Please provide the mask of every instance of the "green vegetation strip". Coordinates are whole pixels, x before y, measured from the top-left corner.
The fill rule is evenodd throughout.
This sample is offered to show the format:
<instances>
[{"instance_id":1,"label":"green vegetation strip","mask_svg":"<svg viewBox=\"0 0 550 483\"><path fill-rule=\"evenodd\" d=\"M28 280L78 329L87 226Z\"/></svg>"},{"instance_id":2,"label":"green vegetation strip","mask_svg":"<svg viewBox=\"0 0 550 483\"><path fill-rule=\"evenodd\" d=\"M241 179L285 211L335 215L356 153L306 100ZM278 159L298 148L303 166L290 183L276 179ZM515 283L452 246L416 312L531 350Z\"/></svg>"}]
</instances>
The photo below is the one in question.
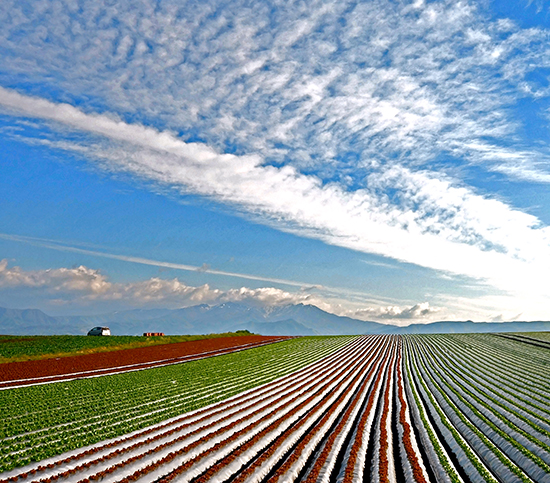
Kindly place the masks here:
<instances>
[{"instance_id":1,"label":"green vegetation strip","mask_svg":"<svg viewBox=\"0 0 550 483\"><path fill-rule=\"evenodd\" d=\"M546 342L550 342L550 332L523 332L521 333L515 333L515 335L527 337L532 339L546 341Z\"/></svg>"},{"instance_id":2,"label":"green vegetation strip","mask_svg":"<svg viewBox=\"0 0 550 483\"><path fill-rule=\"evenodd\" d=\"M415 360L418 355L418 345L414 344L412 348L414 355L412 360L414 371L423 388L425 393L428 397L431 404L438 414L442 423L446 426L453 436L455 440L464 452L472 464L487 483L497 483L497 481L488 471L460 434L449 420L430 390L427 386L423 378ZM471 429L471 425L457 408L446 398L447 402L451 403L450 406L457 414L462 421Z\"/></svg>"},{"instance_id":3,"label":"green vegetation strip","mask_svg":"<svg viewBox=\"0 0 550 483\"><path fill-rule=\"evenodd\" d=\"M432 357L430 364L432 370L449 390L467 407L471 410L473 414L481 420L501 437L507 441L525 456L533 461L549 474L550 472L550 466L545 463L542 459L527 449L506 432L487 417L476 407L471 403L456 389L448 382L450 380L466 394L497 417L501 421L515 431L533 443L548 451L550 447L530 434L520 428L495 409L492 405L488 404L463 385L444 368L435 357ZM494 404L502 407L524 421L529 423L530 421L511 409L506 407L499 402L485 394L485 395ZM536 426L533 426L540 431L542 430Z\"/></svg>"},{"instance_id":4,"label":"green vegetation strip","mask_svg":"<svg viewBox=\"0 0 550 483\"><path fill-rule=\"evenodd\" d=\"M424 409L416 390L411 374L409 364L409 354L406 354L405 361L406 359L406 369L409 386L413 395L419 414L425 429L441 464L449 477L452 483L460 483L462 481L449 461L447 456L440 443L439 440L433 431L430 424L427 419ZM408 345L404 347L408 349Z\"/></svg>"},{"instance_id":5,"label":"green vegetation strip","mask_svg":"<svg viewBox=\"0 0 550 483\"><path fill-rule=\"evenodd\" d=\"M216 357L175 365L115 375L0 391L0 403L3 413L0 430L0 472L60 454L64 452L125 434L222 400L296 371L336 351L352 341L356 337L304 337Z\"/></svg>"},{"instance_id":6,"label":"green vegetation strip","mask_svg":"<svg viewBox=\"0 0 550 483\"><path fill-rule=\"evenodd\" d=\"M511 438L507 436L505 432L501 430L477 410L474 406L470 404L456 391L452 387L446 380L442 379L440 384L436 381L425 364L429 364L433 371L433 362L425 362L420 360L421 365L432 384L438 391L440 395L444 398L449 407L453 410L458 417L483 443L500 461L504 465L524 483L528 483L532 481L529 477L500 450L488 437L465 416L461 410L442 388L442 385L451 390L462 404L471 409L474 414L482 420L498 434L513 445L517 450L522 447ZM425 349L419 347L419 352L424 352ZM428 359L428 355L424 353L425 358ZM539 459L536 455L531 455Z\"/></svg>"},{"instance_id":7,"label":"green vegetation strip","mask_svg":"<svg viewBox=\"0 0 550 483\"><path fill-rule=\"evenodd\" d=\"M132 336L76 336L66 335L44 336L18 336L0 335L0 363L16 362L78 355L101 352L105 352L173 343L237 336L248 336L252 334L247 331L238 331L234 333L229 333L202 335L187 335L154 337Z\"/></svg>"}]
</instances>

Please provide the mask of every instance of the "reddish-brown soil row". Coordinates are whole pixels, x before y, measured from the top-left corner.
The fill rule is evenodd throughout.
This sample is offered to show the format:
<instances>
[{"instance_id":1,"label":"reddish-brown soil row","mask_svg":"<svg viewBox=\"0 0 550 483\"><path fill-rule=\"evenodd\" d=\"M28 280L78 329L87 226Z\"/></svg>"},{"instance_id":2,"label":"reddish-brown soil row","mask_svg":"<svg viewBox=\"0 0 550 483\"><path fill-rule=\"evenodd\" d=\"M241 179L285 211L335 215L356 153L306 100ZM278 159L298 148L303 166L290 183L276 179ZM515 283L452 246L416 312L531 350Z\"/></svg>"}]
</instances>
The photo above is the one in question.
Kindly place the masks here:
<instances>
[{"instance_id":1,"label":"reddish-brown soil row","mask_svg":"<svg viewBox=\"0 0 550 483\"><path fill-rule=\"evenodd\" d=\"M308 411L308 417L305 417L279 435L276 439L271 442L256 461L240 471L238 476L232 480L235 483L241 483L247 480L249 476L253 474L255 470L265 463L292 434L298 431L304 426L310 423L309 416L315 412L318 407L322 406L327 399L330 399L331 395L339 391L346 383L351 387L354 383L344 379L334 388L319 401L316 406ZM196 483L206 483L214 474L250 448L265 435L274 430L283 423L286 418L283 418L271 426L267 428L261 433L257 433L255 437L230 454L226 459L221 461L215 465L204 475L196 479ZM354 364L368 364L372 359L365 363L366 356L360 360L356 360ZM328 387L328 382L334 381L334 377L329 381L327 376L324 381L324 387ZM302 451L295 451L294 454L297 458ZM344 396L350 391L349 387L343 394ZM312 434L313 426L307 433ZM275 481L275 477L271 476L270 481ZM344 373L349 372L345 368ZM327 413L327 419L331 414ZM316 394L321 392L319 389ZM353 380L355 381L360 375ZM349 371L351 374L351 367Z\"/></svg>"},{"instance_id":2,"label":"reddish-brown soil row","mask_svg":"<svg viewBox=\"0 0 550 483\"><path fill-rule=\"evenodd\" d=\"M287 400L283 405L278 408L277 412L281 413L281 417L261 432L256 434L255 438L260 438L268 432L277 427L304 407L329 385L331 381L341 373L342 369L338 370L328 367L324 372L323 382L320 386L316 386L308 398L297 406L287 411L290 406L303 396L299 390L301 386L297 388L296 395ZM171 461L181 455L188 452L194 447L227 431L228 428L234 427L248 419L250 419L266 409L262 408L247 416L236 421L228 426L206 436L186 447L177 451L170 453L160 461L154 463L145 468L139 470L125 479L121 479L119 483L128 483L137 479L148 472L153 471L161 465ZM166 483L173 480L190 469L199 461L212 454L229 444L242 437L242 432L236 432L224 440L217 443L216 445L181 465L168 474L156 481L159 483ZM249 433L254 433L255 429L269 416L266 416L262 419L257 420L249 425L246 430ZM269 405L275 405L277 401L274 401ZM352 366L352 362L349 362L348 368ZM289 396L283 396L279 401ZM238 455L238 449L234 452Z\"/></svg>"},{"instance_id":3,"label":"reddish-brown soil row","mask_svg":"<svg viewBox=\"0 0 550 483\"><path fill-rule=\"evenodd\" d=\"M363 444L365 430L367 422L373 408L376 395L379 388L382 377L384 374L384 369L381 365L378 369L378 373L368 400L367 405L363 413L356 432L356 438L351 449L349 458L346 465L343 482L346 483L353 483L355 477L355 467L359 452ZM362 478L359 475L358 478Z\"/></svg>"},{"instance_id":4,"label":"reddish-brown soil row","mask_svg":"<svg viewBox=\"0 0 550 483\"><path fill-rule=\"evenodd\" d=\"M260 336L240 336L210 339L167 344L109 352L98 353L43 360L6 363L0 366L0 381L9 381L25 379L38 378L126 366L134 364L144 364L159 361L169 362L168 359L176 359L187 356L198 355L202 353L231 349L250 344L273 342L286 339L285 337Z\"/></svg>"},{"instance_id":5,"label":"reddish-brown soil row","mask_svg":"<svg viewBox=\"0 0 550 483\"><path fill-rule=\"evenodd\" d=\"M29 475L34 476L38 473L53 469L57 466L74 462L86 457L107 449L113 449L113 451L93 460L88 461L73 468L57 474L58 479L66 478L80 471L91 467L96 464L104 462L122 454L164 438L169 435L182 431L188 427L198 425L203 421L209 419L219 413L219 417L215 422L208 425L200 426L199 431L202 431L211 426L231 417L235 414L230 412L228 416L223 416L232 408L242 407L244 404L249 409L262 403L266 397L272 398L288 392L288 388L284 383L279 388L280 382L276 381L262 386L263 397L259 399L257 395L253 392L244 397L236 399L228 406L226 400L215 405L200 410L194 413L195 416L203 414L202 418L187 420L187 415L160 426L156 426L134 433L130 436L116 441L97 446L54 462L5 479L0 479L0 483L16 482L20 479L25 480ZM317 365L303 373L294 389L296 391L310 383L312 378L317 377L327 378L336 372L331 365L326 363L321 365ZM138 439L148 434L158 432L159 434L137 443L117 449L121 444ZM133 458L118 467L131 463L140 458ZM186 437L190 437L193 433L187 433ZM342 356L348 353L343 351ZM43 477L42 482L48 479ZM328 358L332 361L334 356ZM164 431L168 427L173 428ZM172 444L178 440L172 440ZM90 480L96 479L90 476Z\"/></svg>"},{"instance_id":6,"label":"reddish-brown soil row","mask_svg":"<svg viewBox=\"0 0 550 483\"><path fill-rule=\"evenodd\" d=\"M340 421L336 427L331 433L327 439L322 450L317 457L313 466L309 473L305 479L305 483L313 483L319 480L319 476L331 453L338 437L343 431L357 405L361 399L361 395L369 385L371 377L377 367L381 356L379 358L373 365L371 361L370 367L365 367L360 375L355 379L358 380L364 377L356 394L345 411ZM369 371L366 377L364 376L368 369Z\"/></svg>"},{"instance_id":7,"label":"reddish-brown soil row","mask_svg":"<svg viewBox=\"0 0 550 483\"><path fill-rule=\"evenodd\" d=\"M399 417L399 421L403 428L403 442L407 456L413 472L413 476L416 482L421 483L427 483L426 479L425 479L417 456L414 448L412 444L411 433L411 428L406 418L407 404L405 397L404 398L403 381L401 368L402 362L402 354L401 347L399 347L399 353L397 367L398 395L401 406Z\"/></svg>"}]
</instances>

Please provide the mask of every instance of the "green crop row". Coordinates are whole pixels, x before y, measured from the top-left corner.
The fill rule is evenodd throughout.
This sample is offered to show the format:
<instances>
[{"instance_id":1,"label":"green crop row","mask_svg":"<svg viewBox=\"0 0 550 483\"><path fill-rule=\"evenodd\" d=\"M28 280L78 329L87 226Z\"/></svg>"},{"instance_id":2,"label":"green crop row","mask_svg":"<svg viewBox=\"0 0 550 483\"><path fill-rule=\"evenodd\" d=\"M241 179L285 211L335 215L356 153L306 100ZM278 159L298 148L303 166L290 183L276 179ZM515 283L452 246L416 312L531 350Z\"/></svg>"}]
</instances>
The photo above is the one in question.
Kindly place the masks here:
<instances>
[{"instance_id":1,"label":"green crop row","mask_svg":"<svg viewBox=\"0 0 550 483\"><path fill-rule=\"evenodd\" d=\"M550 416L548 393L537 389L541 386L535 385L526 386L526 373L516 373L510 365L509 359L506 366L493 360L493 364L486 364L487 356L487 351L475 351L471 348L465 350L460 345L454 344L454 339L445 339L446 348L452 347L453 351L452 361L461 360L462 370L466 370L470 377L476 377L482 387L489 387L502 398L509 401L509 396L530 406ZM526 407L526 412L532 413ZM507 370L501 370L504 366ZM508 396L504 396L503 392L507 394Z\"/></svg>"},{"instance_id":2,"label":"green crop row","mask_svg":"<svg viewBox=\"0 0 550 483\"><path fill-rule=\"evenodd\" d=\"M0 427L0 472L70 450L128 433L216 402L293 372L334 352L350 342L355 337L304 337L216 357L141 371L0 391L0 405L5 411Z\"/></svg>"},{"instance_id":3,"label":"green crop row","mask_svg":"<svg viewBox=\"0 0 550 483\"><path fill-rule=\"evenodd\" d=\"M550 363L550 350L516 341L488 334L479 334L474 337L475 345L491 355L491 359L499 360L505 364L503 367L508 367L513 371L534 385L543 388L547 391L550 391L550 385L547 377L548 373L548 366Z\"/></svg>"},{"instance_id":4,"label":"green crop row","mask_svg":"<svg viewBox=\"0 0 550 483\"><path fill-rule=\"evenodd\" d=\"M526 483L531 481L516 464L513 463L498 446L491 441L483 432L463 415L463 408L469 408L478 419L482 421L498 435L509 443L525 456L529 458L541 467L544 471L549 472L550 468L546 465L542 459L525 448L506 432L484 415L476 406L472 404L456 389L448 382L451 381L456 384L456 380L451 375L447 373L443 376L439 374L436 381L434 357L425 358L429 360L422 364L433 385L437 387L440 393L447 402L455 411L464 424L485 444L506 467L519 478ZM498 417L500 414L489 405L482 403L482 405ZM514 425L513 429L524 436L528 435ZM502 418L511 428L512 423ZM477 402L482 402L478 397ZM457 385L463 389L463 386ZM451 395L446 392L450 391ZM429 369L425 364L429 365Z\"/></svg>"},{"instance_id":5,"label":"green crop row","mask_svg":"<svg viewBox=\"0 0 550 483\"><path fill-rule=\"evenodd\" d=\"M534 422L531 418L525 417L522 413L526 413L533 418L550 426L550 420L502 393L500 387L496 388L486 380L482 378L476 377L475 372L469 369L467 372L455 362L454 358L450 358L440 351L437 346L432 346L434 350L438 352L438 356L435 360L440 374L445 374L445 379L452 380L463 392L471 397L478 403L486 407L512 429L521 433L528 439L550 452L550 446L544 443L531 434L526 433L511 422L506 415L499 412L495 409L498 407L511 414L528 425L534 430L547 437L550 437L550 432ZM515 399L528 403L530 402L518 397L510 391L505 391L508 395L513 395ZM478 396L480 395L491 402L489 404ZM457 381L458 376L463 382ZM539 407L540 412L546 411Z\"/></svg>"},{"instance_id":6,"label":"green crop row","mask_svg":"<svg viewBox=\"0 0 550 483\"><path fill-rule=\"evenodd\" d=\"M428 405L439 415L440 422L447 427L474 467L488 481L493 479L492 471L501 478L505 478L507 474L527 483L550 473L550 446L547 442L550 438L547 399L547 392L543 388L549 378L550 350L515 340L487 334L408 336L404 340L410 362L410 387L414 390L414 379L427 396ZM415 398L416 403L421 410L420 401Z\"/></svg>"},{"instance_id":7,"label":"green crop row","mask_svg":"<svg viewBox=\"0 0 550 483\"><path fill-rule=\"evenodd\" d=\"M442 424L446 427L453 437L456 442L479 473L480 477L487 483L496 483L497 481L487 470L476 455L465 441L463 436L450 421L449 417L440 406L430 390L419 369L420 363L416 360L419 356L419 348L417 344L414 344L411 349L410 356L412 363L412 367L416 376L429 400L432 407L438 415ZM463 415L458 410L457 414L463 421L467 423Z\"/></svg>"},{"instance_id":8,"label":"green crop row","mask_svg":"<svg viewBox=\"0 0 550 483\"><path fill-rule=\"evenodd\" d=\"M518 336L522 336L527 337L545 342L550 342L550 332L528 332L524 333L517 333Z\"/></svg>"},{"instance_id":9,"label":"green crop row","mask_svg":"<svg viewBox=\"0 0 550 483\"><path fill-rule=\"evenodd\" d=\"M449 460L436 435L432 429L425 412L422 404L416 390L411 374L409 359L408 356L405 360L407 377L406 383L407 382L412 393L421 421L436 453L440 463L447 473L452 483L459 483L462 481L456 472Z\"/></svg>"}]
</instances>

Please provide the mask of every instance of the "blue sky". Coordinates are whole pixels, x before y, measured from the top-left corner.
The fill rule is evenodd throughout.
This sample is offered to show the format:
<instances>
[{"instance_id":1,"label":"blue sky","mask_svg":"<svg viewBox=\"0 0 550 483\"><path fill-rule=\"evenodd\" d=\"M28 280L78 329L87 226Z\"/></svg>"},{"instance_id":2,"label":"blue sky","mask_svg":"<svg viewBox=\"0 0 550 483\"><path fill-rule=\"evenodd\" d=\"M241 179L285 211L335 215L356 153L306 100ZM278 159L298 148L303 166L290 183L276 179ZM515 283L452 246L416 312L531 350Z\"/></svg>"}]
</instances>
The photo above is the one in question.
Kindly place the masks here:
<instances>
[{"instance_id":1,"label":"blue sky","mask_svg":"<svg viewBox=\"0 0 550 483\"><path fill-rule=\"evenodd\" d=\"M307 302L334 313L400 325L438 320L548 320L550 309L547 275L550 271L550 3L542 0L510 2L403 1L217 2L136 1L102 2L5 0L0 7L0 307L38 307L51 314L94 313L138 307L175 307L231 301L267 305Z\"/></svg>"}]
</instances>

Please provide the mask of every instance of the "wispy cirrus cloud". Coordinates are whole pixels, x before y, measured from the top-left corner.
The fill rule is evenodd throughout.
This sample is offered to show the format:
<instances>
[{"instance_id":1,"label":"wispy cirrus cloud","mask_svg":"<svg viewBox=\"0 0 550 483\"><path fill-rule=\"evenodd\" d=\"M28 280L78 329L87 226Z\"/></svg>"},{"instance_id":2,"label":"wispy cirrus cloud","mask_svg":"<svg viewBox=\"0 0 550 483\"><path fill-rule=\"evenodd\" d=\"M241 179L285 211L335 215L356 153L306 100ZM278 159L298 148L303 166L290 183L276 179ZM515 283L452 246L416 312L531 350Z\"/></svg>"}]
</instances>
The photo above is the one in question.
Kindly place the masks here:
<instances>
[{"instance_id":1,"label":"wispy cirrus cloud","mask_svg":"<svg viewBox=\"0 0 550 483\"><path fill-rule=\"evenodd\" d=\"M61 9L46 1L33 2L32 10L20 2L5 1L0 13L5 79L17 80L22 76L39 84L50 81L63 88L62 100L88 98L86 104L96 109L119 112L129 118L182 132L185 138L199 137L220 152L229 146L238 154L257 153L267 162L285 163L315 171L321 179L353 179L356 184L371 169L398 161L404 165L421 166L444 153L507 175L547 182L549 152L516 135L520 123L510 113L518 99L530 97L540 102L541 113L548 104L548 88L530 75L549 67L548 32L541 29L522 29L507 19L491 20L487 11L471 2L389 2L382 0L365 3L314 1L274 8L261 4L211 2L190 7L171 2L161 4L120 2L110 8L99 2L76 9L70 1ZM502 155L486 156L498 149ZM521 154L521 164L511 159Z\"/></svg>"},{"instance_id":2,"label":"wispy cirrus cloud","mask_svg":"<svg viewBox=\"0 0 550 483\"><path fill-rule=\"evenodd\" d=\"M153 266L161 268L208 273L215 275L273 283L303 288L311 287L311 284L306 283L293 280L281 279L270 277L263 277L258 275L225 271L213 269L206 264L199 266L164 261L127 255L111 253L89 247L75 246L60 242L56 240L51 240L10 234L0 233L0 239L25 243L54 250L70 252L97 257L113 259L137 264Z\"/></svg>"},{"instance_id":3,"label":"wispy cirrus cloud","mask_svg":"<svg viewBox=\"0 0 550 483\"><path fill-rule=\"evenodd\" d=\"M332 244L473 278L503 291L538 294L545 301L544 278L550 264L550 231L540 220L509 205L497 193L484 195L461 178L461 167L475 165L483 172L499 172L510 179L541 183L550 182L550 155L546 140L524 135L525 122L514 115L519 100L536 100L535 115L545 114L550 93L540 75L550 66L549 31L539 28L523 29L507 19L491 19L485 9L471 2L391 2L380 0L364 3L324 1L294 2L272 8L265 4L210 2L190 5L119 2L115 4L36 1L32 5L8 0L0 8L1 81L5 86L24 84L31 96L1 88L0 103L10 112L64 126L47 141L54 147L75 151L112 172L125 172L150 182L153 187L166 186L218 200L261 222ZM84 133L84 140L62 134L66 128Z\"/></svg>"},{"instance_id":4,"label":"wispy cirrus cloud","mask_svg":"<svg viewBox=\"0 0 550 483\"><path fill-rule=\"evenodd\" d=\"M315 301L315 305L326 310L342 315L347 315L346 308L339 305L350 303L361 307L368 306L377 306L381 304L396 303L398 299L391 297L385 297L362 291L354 291L347 288L321 285L280 278L267 277L255 274L217 270L206 264L199 266L139 257L117 253L112 253L107 247L84 243L70 243L59 240L0 233L0 239L58 251L72 253L94 257L111 259L134 264L152 266L162 269L180 270L190 272L199 272L203 274L268 283L290 287L298 287L301 293L293 299L294 295L290 295L290 300L299 301ZM271 294L271 287L267 287L265 292L261 290L257 293ZM240 293L247 294L248 289L239 288ZM14 273L22 269L14 266ZM7 260L3 260L5 270L7 266ZM93 272L99 274L99 270ZM9 272L5 272L6 277ZM378 265L389 266L385 264ZM9 284L5 286L13 286Z\"/></svg>"},{"instance_id":5,"label":"wispy cirrus cloud","mask_svg":"<svg viewBox=\"0 0 550 483\"><path fill-rule=\"evenodd\" d=\"M320 239L327 243L394 258L398 260L473 278L507 291L532 291L545 295L541 289L544 273L540 268L550 266L550 229L542 225L535 217L513 209L499 201L482 197L464 186L455 186L452 180L424 170L412 171L408 168L393 166L382 173L369 175L368 189L349 191L337 183L324 184L317 176L303 174L291 166L278 167L262 164L262 159L257 155L241 156L219 153L209 146L198 143L186 143L173 134L140 125L126 123L103 114L87 114L72 106L23 95L0 87L0 104L23 115L55 122L100 137L104 142L75 144L75 148L95 159L107 170L123 171L155 183L214 198L281 229ZM394 192L394 201L387 196L388 188ZM65 149L70 148L71 142L66 142Z\"/></svg>"}]
</instances>

